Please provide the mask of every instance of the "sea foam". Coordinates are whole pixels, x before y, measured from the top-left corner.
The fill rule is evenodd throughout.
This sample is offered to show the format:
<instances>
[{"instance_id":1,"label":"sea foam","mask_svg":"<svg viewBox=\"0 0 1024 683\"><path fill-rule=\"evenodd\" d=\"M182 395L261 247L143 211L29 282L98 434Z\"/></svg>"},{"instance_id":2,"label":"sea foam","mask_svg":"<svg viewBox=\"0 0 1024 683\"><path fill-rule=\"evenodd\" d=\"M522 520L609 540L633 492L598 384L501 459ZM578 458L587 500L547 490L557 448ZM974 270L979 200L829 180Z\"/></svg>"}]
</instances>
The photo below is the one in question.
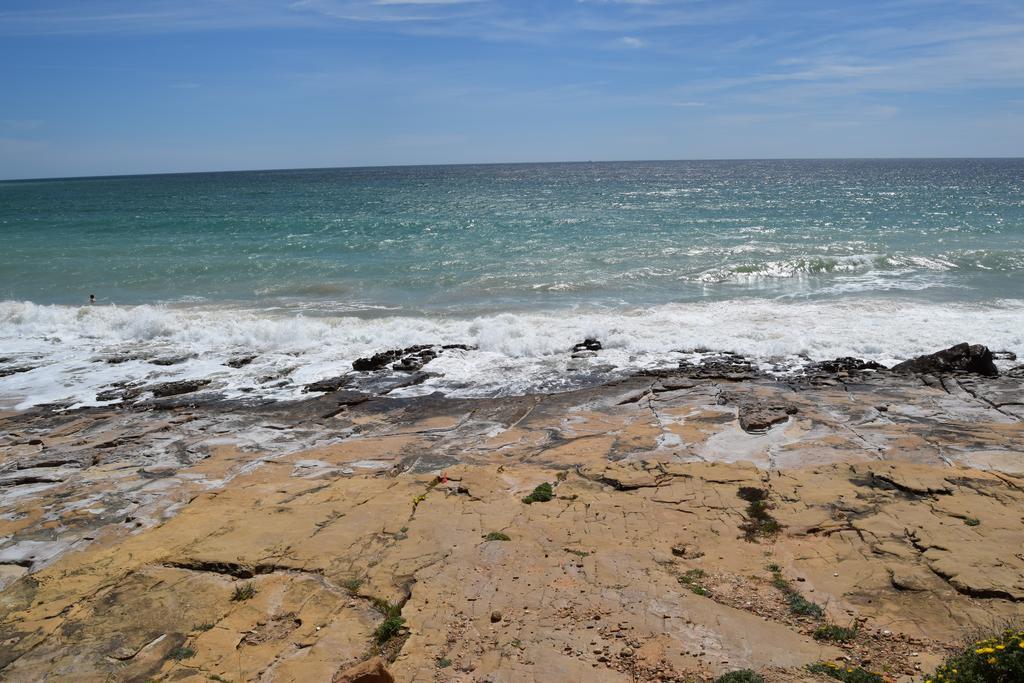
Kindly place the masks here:
<instances>
[{"instance_id":1,"label":"sea foam","mask_svg":"<svg viewBox=\"0 0 1024 683\"><path fill-rule=\"evenodd\" d=\"M119 382L148 383L208 377L217 391L230 398L253 397L281 400L300 397L305 383L350 372L352 360L381 350L426 343L472 345L476 350L447 352L425 368L438 376L404 393L442 392L457 396L482 396L565 390L647 368L671 366L700 348L735 352L764 363L801 357L818 360L850 355L889 364L966 340L1024 356L1024 299L1006 299L983 305L936 303L891 299L844 299L826 302L747 299L612 309L576 308L525 313L501 313L475 317L417 316L363 317L307 317L227 307L113 306L74 307L9 301L0 303L0 370L20 370L0 378L0 405L22 409L39 403L64 402L78 406L98 404L96 394ZM593 358L571 359L570 347L588 336L601 340L605 348ZM224 364L241 355L256 355L255 361L238 369Z\"/></svg>"}]
</instances>

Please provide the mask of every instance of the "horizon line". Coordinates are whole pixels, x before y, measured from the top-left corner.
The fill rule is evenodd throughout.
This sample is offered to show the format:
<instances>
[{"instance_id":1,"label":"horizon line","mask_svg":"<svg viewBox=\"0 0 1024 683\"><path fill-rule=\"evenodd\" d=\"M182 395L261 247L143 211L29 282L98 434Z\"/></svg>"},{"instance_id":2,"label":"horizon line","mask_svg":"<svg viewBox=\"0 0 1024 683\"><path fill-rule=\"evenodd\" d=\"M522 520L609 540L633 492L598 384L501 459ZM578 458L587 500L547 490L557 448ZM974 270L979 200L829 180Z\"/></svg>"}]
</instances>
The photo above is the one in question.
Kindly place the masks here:
<instances>
[{"instance_id":1,"label":"horizon line","mask_svg":"<svg viewBox=\"0 0 1024 683\"><path fill-rule=\"evenodd\" d=\"M347 166L251 168L181 171L160 171L137 173L117 173L86 175L25 177L19 178L0 178L0 183L13 183L76 180L90 180L187 175L209 175L239 173L263 173L344 170L427 168L489 166L527 166L583 164L605 164L628 163L640 164L655 163L784 161L969 161L1024 160L1024 156L913 156L891 157L871 156L853 157L743 157L655 159L623 159L587 160L484 162L434 163L412 164L366 164Z\"/></svg>"}]
</instances>

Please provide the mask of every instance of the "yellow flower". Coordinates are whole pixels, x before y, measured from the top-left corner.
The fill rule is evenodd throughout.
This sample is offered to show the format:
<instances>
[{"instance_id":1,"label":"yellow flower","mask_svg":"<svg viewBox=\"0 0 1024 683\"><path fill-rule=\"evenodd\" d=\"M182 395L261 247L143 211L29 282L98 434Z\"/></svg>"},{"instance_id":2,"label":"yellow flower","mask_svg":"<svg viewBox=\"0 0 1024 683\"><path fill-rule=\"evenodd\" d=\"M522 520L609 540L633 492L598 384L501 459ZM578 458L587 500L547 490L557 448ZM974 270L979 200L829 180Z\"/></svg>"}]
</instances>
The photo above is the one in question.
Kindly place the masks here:
<instances>
[{"instance_id":1,"label":"yellow flower","mask_svg":"<svg viewBox=\"0 0 1024 683\"><path fill-rule=\"evenodd\" d=\"M1019 643L1019 647L1024 648L1024 640L1023 640Z\"/></svg>"},{"instance_id":2,"label":"yellow flower","mask_svg":"<svg viewBox=\"0 0 1024 683\"><path fill-rule=\"evenodd\" d=\"M997 651L998 650L1002 650L1005 649L1005 645L1004 644L1000 644L996 646Z\"/></svg>"},{"instance_id":3,"label":"yellow flower","mask_svg":"<svg viewBox=\"0 0 1024 683\"><path fill-rule=\"evenodd\" d=\"M987 661L988 664L993 665L997 663L997 659L994 657L990 657Z\"/></svg>"},{"instance_id":4,"label":"yellow flower","mask_svg":"<svg viewBox=\"0 0 1024 683\"><path fill-rule=\"evenodd\" d=\"M986 654L993 653L994 649L990 647L985 647L974 650L978 654Z\"/></svg>"}]
</instances>

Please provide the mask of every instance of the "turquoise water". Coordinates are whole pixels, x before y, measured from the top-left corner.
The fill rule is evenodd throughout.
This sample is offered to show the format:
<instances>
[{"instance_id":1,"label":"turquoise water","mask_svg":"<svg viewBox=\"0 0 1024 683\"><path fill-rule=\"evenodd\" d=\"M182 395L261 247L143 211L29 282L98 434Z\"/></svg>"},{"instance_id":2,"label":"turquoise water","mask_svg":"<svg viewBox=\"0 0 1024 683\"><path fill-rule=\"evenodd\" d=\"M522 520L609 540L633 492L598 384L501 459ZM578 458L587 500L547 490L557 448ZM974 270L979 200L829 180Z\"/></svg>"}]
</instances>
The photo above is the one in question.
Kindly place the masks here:
<instances>
[{"instance_id":1,"label":"turquoise water","mask_svg":"<svg viewBox=\"0 0 1024 683\"><path fill-rule=\"evenodd\" d=\"M446 374L425 388L468 393L567 388L573 384L562 351L587 334L607 341L600 367L622 372L671 359L689 347L723 348L761 357L859 355L888 361L964 338L1024 352L1024 160L838 160L608 163L377 168L198 174L0 182L0 352L18 362L38 356L41 369L0 378L0 393L21 404L70 395L84 401L102 382L127 380L130 373L165 376L216 371L227 354L250 349L274 367L301 358L282 391L256 387L248 369L224 378L227 389L290 396L302 377L335 373L359 354L389 346L437 341L475 344L481 351L437 365ZM86 362L97 355L139 345L168 353L187 352L196 360L166 370L130 364L116 377ZM98 306L82 306L95 293Z\"/></svg>"},{"instance_id":2,"label":"turquoise water","mask_svg":"<svg viewBox=\"0 0 1024 683\"><path fill-rule=\"evenodd\" d=\"M0 257L2 298L64 304L82 303L91 292L107 303L221 301L333 311L376 310L473 312L575 304L639 304L747 297L824 297L898 290L931 300L986 300L1021 285L1024 268L1024 160L939 161L758 161L426 167L173 175L9 183L0 183L0 227L6 246Z\"/></svg>"}]
</instances>

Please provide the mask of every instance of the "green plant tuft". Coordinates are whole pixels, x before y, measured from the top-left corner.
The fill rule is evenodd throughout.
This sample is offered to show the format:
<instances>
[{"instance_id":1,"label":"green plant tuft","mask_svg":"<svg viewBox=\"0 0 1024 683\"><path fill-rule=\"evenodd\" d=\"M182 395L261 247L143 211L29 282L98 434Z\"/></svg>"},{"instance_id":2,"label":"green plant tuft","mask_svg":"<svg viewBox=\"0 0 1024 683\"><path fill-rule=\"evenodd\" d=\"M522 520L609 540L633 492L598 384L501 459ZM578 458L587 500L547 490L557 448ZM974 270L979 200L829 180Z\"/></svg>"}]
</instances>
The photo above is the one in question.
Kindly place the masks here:
<instances>
[{"instance_id":1,"label":"green plant tuft","mask_svg":"<svg viewBox=\"0 0 1024 683\"><path fill-rule=\"evenodd\" d=\"M727 673L715 679L715 683L765 683L763 677L751 670L744 669Z\"/></svg>"},{"instance_id":2,"label":"green plant tuft","mask_svg":"<svg viewBox=\"0 0 1024 683\"><path fill-rule=\"evenodd\" d=\"M800 616L808 616L816 618L821 618L824 614L823 609L818 605L804 598L782 575L780 571L772 571L772 585L781 591L785 597L791 613Z\"/></svg>"},{"instance_id":3,"label":"green plant tuft","mask_svg":"<svg viewBox=\"0 0 1024 683\"><path fill-rule=\"evenodd\" d=\"M553 499L553 487L551 483L546 482L539 485L527 496L522 499L522 502L526 504L531 504L535 502L547 502Z\"/></svg>"},{"instance_id":4,"label":"green plant tuft","mask_svg":"<svg viewBox=\"0 0 1024 683\"><path fill-rule=\"evenodd\" d=\"M963 520L965 525L973 527L981 524L980 520L976 518L968 517Z\"/></svg>"},{"instance_id":5,"label":"green plant tuft","mask_svg":"<svg viewBox=\"0 0 1024 683\"><path fill-rule=\"evenodd\" d=\"M231 599L233 601L245 601L251 599L256 595L257 591L255 584L250 582L234 587Z\"/></svg>"},{"instance_id":6,"label":"green plant tuft","mask_svg":"<svg viewBox=\"0 0 1024 683\"><path fill-rule=\"evenodd\" d=\"M511 541L510 537L506 534L501 532L493 531L490 532L484 537L485 541Z\"/></svg>"},{"instance_id":7,"label":"green plant tuft","mask_svg":"<svg viewBox=\"0 0 1024 683\"><path fill-rule=\"evenodd\" d=\"M178 660L188 659L194 657L196 653L196 650L187 646L182 646L172 649L167 656L171 659Z\"/></svg>"},{"instance_id":8,"label":"green plant tuft","mask_svg":"<svg viewBox=\"0 0 1024 683\"><path fill-rule=\"evenodd\" d=\"M857 667L842 666L831 662L820 662L813 664L807 666L808 671L824 675L846 683L885 683L885 679L882 675Z\"/></svg>"},{"instance_id":9,"label":"green plant tuft","mask_svg":"<svg viewBox=\"0 0 1024 683\"><path fill-rule=\"evenodd\" d=\"M740 526L746 540L754 541L759 537L772 537L781 531L782 526L769 512L771 505L768 501L770 492L766 489L760 489L752 487L741 487L738 491L738 497L748 502L746 513L746 519Z\"/></svg>"},{"instance_id":10,"label":"green plant tuft","mask_svg":"<svg viewBox=\"0 0 1024 683\"><path fill-rule=\"evenodd\" d=\"M353 594L357 592L362 585L363 581L361 578L355 577L342 580L341 584L346 590Z\"/></svg>"},{"instance_id":11,"label":"green plant tuft","mask_svg":"<svg viewBox=\"0 0 1024 683\"><path fill-rule=\"evenodd\" d=\"M405 624L405 620L401 615L401 605L397 604L393 604L385 600L378 598L372 598L372 603L377 610L385 617L383 622L378 626L374 633L375 639L378 644L382 644L389 640L397 634Z\"/></svg>"},{"instance_id":12,"label":"green plant tuft","mask_svg":"<svg viewBox=\"0 0 1024 683\"><path fill-rule=\"evenodd\" d=\"M856 637L857 631L857 627L844 627L832 624L824 624L816 629L813 633L813 637L818 640L845 643L851 641Z\"/></svg>"},{"instance_id":13,"label":"green plant tuft","mask_svg":"<svg viewBox=\"0 0 1024 683\"><path fill-rule=\"evenodd\" d=\"M390 616L385 618L383 622L378 626L374 633L375 639L378 644L382 644L386 642L396 635L405 624L405 619L400 616Z\"/></svg>"},{"instance_id":14,"label":"green plant tuft","mask_svg":"<svg viewBox=\"0 0 1024 683\"><path fill-rule=\"evenodd\" d=\"M745 486L739 488L737 495L742 499L750 503L765 501L768 499L770 493L767 489L763 489L754 487Z\"/></svg>"},{"instance_id":15,"label":"green plant tuft","mask_svg":"<svg viewBox=\"0 0 1024 683\"><path fill-rule=\"evenodd\" d=\"M706 572L698 567L687 571L678 578L679 583L689 588L694 593L701 596L706 596L709 592L704 586L699 583L699 580L706 577Z\"/></svg>"}]
</instances>

